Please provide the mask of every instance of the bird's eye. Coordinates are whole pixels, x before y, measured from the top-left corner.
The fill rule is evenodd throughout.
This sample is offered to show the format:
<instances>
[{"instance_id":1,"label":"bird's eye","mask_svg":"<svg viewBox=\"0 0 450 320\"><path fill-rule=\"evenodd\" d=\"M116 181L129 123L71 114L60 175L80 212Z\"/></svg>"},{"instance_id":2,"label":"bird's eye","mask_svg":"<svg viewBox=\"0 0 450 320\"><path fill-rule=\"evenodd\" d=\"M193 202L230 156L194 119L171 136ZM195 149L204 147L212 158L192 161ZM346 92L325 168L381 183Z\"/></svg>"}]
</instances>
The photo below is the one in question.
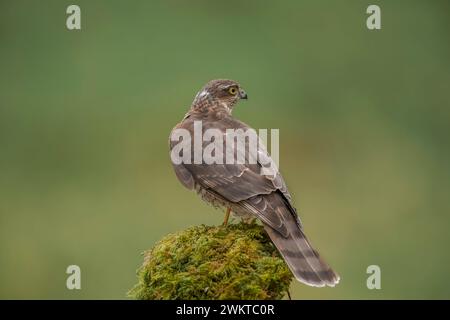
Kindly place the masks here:
<instances>
[{"instance_id":1,"label":"bird's eye","mask_svg":"<svg viewBox=\"0 0 450 320\"><path fill-rule=\"evenodd\" d=\"M236 87L232 87L228 89L228 91L231 95L235 95L237 92L237 88Z\"/></svg>"}]
</instances>

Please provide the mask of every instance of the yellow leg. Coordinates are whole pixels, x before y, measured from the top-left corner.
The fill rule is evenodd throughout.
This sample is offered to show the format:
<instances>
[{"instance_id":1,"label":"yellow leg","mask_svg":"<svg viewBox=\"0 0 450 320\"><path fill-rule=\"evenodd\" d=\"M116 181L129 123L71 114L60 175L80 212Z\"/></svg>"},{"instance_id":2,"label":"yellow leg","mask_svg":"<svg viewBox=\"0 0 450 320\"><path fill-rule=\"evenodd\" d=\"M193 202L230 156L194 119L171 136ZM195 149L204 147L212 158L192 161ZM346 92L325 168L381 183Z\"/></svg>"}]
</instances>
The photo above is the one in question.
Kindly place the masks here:
<instances>
[{"instance_id":1,"label":"yellow leg","mask_svg":"<svg viewBox=\"0 0 450 320\"><path fill-rule=\"evenodd\" d=\"M224 220L223 225L225 225L225 227L228 223L229 218L231 210L231 208L227 208L227 211L226 211Z\"/></svg>"}]
</instances>

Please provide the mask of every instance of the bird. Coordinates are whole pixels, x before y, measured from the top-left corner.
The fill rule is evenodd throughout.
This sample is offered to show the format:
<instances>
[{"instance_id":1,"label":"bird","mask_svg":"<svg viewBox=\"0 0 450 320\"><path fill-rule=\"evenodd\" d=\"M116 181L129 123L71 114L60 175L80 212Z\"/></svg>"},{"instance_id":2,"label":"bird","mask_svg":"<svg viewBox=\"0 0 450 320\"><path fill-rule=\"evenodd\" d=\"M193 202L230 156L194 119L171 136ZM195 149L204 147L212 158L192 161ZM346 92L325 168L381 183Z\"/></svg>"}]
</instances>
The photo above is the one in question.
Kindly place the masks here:
<instances>
[{"instance_id":1,"label":"bird","mask_svg":"<svg viewBox=\"0 0 450 320\"><path fill-rule=\"evenodd\" d=\"M224 224L227 224L231 212L246 221L257 219L261 222L266 232L296 279L300 282L313 287L333 287L339 282L340 278L312 246L305 234L303 225L294 206L292 197L280 172L276 166L271 175L260 173L266 166L258 159L255 164L249 161L255 154L246 155L244 163L233 162L211 163L196 160L191 148L195 148L196 124L201 123L202 130L215 129L214 139L219 146L225 141L229 130L251 130L250 126L232 116L233 109L240 100L248 100L248 95L237 81L226 79L217 79L207 82L197 93L188 111L182 120L173 129L169 137L169 145L173 168L176 176L183 186L190 190L194 190L202 199L214 206L225 210ZM186 152L183 156L184 161L174 160L173 155L180 152L180 132L195 138L185 142ZM203 149L209 142L202 140L199 144ZM236 144L230 153L236 155L238 151ZM267 153L263 145L260 152Z\"/></svg>"}]
</instances>

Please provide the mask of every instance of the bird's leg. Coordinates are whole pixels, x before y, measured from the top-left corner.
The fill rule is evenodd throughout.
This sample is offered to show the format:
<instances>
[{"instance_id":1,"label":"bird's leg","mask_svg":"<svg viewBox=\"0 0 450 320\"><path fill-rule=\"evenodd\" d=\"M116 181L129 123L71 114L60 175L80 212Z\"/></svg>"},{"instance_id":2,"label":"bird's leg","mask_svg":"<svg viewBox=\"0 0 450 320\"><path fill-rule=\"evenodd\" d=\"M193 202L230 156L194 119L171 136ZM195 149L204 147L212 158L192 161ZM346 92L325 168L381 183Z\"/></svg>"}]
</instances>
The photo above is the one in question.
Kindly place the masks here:
<instances>
[{"instance_id":1,"label":"bird's leg","mask_svg":"<svg viewBox=\"0 0 450 320\"><path fill-rule=\"evenodd\" d=\"M223 224L225 227L228 223L229 218L231 210L231 209L229 206L226 211L224 220Z\"/></svg>"}]
</instances>

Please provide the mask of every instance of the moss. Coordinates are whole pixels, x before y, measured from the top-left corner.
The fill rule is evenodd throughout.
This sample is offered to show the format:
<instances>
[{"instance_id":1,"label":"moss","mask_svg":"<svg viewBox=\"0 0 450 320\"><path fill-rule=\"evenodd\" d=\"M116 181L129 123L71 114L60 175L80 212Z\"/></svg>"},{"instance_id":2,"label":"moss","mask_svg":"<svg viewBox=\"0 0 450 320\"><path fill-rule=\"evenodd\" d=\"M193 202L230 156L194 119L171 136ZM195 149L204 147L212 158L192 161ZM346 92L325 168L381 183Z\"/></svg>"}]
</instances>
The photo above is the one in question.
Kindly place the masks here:
<instances>
[{"instance_id":1,"label":"moss","mask_svg":"<svg viewBox=\"0 0 450 320\"><path fill-rule=\"evenodd\" d=\"M138 284L128 293L131 298L147 300L152 299L281 299L286 293L292 278L291 273L266 234L261 225L240 223L226 226L213 227L204 225L192 227L180 232L166 236L150 250L144 253L144 263L138 271Z\"/></svg>"}]
</instances>

